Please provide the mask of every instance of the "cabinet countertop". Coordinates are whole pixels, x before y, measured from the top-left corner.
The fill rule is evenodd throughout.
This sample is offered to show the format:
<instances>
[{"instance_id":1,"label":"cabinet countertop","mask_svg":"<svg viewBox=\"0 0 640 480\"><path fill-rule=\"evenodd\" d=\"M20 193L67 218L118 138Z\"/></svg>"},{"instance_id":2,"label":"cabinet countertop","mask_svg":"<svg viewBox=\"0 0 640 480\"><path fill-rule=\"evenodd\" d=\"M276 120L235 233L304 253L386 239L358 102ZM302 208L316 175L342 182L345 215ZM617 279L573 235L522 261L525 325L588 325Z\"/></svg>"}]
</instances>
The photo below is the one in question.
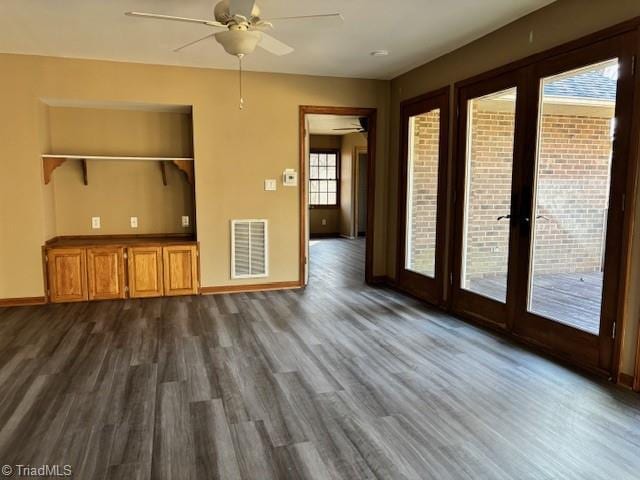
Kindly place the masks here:
<instances>
[{"instance_id":1,"label":"cabinet countertop","mask_svg":"<svg viewBox=\"0 0 640 480\"><path fill-rule=\"evenodd\" d=\"M197 244L197 241L193 235L172 235L124 235L120 236L116 235L112 236L73 236L57 237L50 240L45 243L45 248L49 249L54 248L74 247L78 248L83 247L95 247L120 246L125 247L129 246L162 245L172 245Z\"/></svg>"}]
</instances>

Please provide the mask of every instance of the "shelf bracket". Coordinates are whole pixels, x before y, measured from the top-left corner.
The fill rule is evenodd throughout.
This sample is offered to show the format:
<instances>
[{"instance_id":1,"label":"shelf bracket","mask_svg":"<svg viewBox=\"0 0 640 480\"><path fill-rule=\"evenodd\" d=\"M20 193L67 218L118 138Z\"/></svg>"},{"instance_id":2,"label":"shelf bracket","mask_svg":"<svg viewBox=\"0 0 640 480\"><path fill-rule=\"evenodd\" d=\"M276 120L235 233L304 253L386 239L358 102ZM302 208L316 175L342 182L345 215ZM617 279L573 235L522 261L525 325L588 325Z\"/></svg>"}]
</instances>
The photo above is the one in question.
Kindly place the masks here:
<instances>
[{"instance_id":1,"label":"shelf bracket","mask_svg":"<svg viewBox=\"0 0 640 480\"><path fill-rule=\"evenodd\" d=\"M166 172L166 162L164 161L160 161L160 166L162 177L162 181L164 186L166 186L168 185Z\"/></svg>"},{"instance_id":2,"label":"shelf bracket","mask_svg":"<svg viewBox=\"0 0 640 480\"><path fill-rule=\"evenodd\" d=\"M49 184L51 180L51 176L54 170L63 164L66 160L66 158L58 157L48 157L43 159L43 171L44 181L45 185Z\"/></svg>"},{"instance_id":3,"label":"shelf bracket","mask_svg":"<svg viewBox=\"0 0 640 480\"><path fill-rule=\"evenodd\" d=\"M83 176L83 181L85 186L88 186L88 175L86 159L81 159L81 164Z\"/></svg>"},{"instance_id":4,"label":"shelf bracket","mask_svg":"<svg viewBox=\"0 0 640 480\"><path fill-rule=\"evenodd\" d=\"M188 182L192 185L194 184L194 172L193 161L185 160L172 160L172 163L180 170L184 173L186 177Z\"/></svg>"}]
</instances>

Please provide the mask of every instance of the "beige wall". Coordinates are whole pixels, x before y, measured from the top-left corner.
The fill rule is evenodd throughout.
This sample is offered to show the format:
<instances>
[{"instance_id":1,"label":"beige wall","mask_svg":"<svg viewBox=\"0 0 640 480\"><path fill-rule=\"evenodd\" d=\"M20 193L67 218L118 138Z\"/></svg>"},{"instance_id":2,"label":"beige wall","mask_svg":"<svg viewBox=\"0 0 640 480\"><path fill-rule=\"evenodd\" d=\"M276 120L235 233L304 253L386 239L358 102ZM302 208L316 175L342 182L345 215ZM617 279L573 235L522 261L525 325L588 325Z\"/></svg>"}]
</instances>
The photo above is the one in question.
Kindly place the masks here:
<instances>
[{"instance_id":1,"label":"beige wall","mask_svg":"<svg viewBox=\"0 0 640 480\"><path fill-rule=\"evenodd\" d=\"M57 235L57 230L55 208L54 182L53 180L47 185L42 185L42 191L43 221L44 238L49 239ZM42 102L38 102L37 129L39 137L39 152L43 154L51 152L51 136L48 122L49 116L49 107Z\"/></svg>"},{"instance_id":2,"label":"beige wall","mask_svg":"<svg viewBox=\"0 0 640 480\"><path fill-rule=\"evenodd\" d=\"M0 99L4 121L0 123L0 292L0 298L41 296L43 292L40 248L52 226L46 226L44 197L48 194L43 185L40 155L44 149L39 127L43 123L40 98L76 100L90 102L136 102L193 106L193 124L198 238L201 246L202 286L298 280L299 218L299 188L283 188L279 179L277 192L264 192L263 181L267 178L280 178L285 168L299 168L299 105L356 106L378 108L379 130L386 132L388 115L389 83L382 81L254 73L245 75L245 110L238 110L237 72L231 71L2 54L0 60ZM235 218L267 218L270 223L270 275L267 279L230 280L230 244L229 221ZM376 226L374 253L374 275L385 274L386 153L388 149L385 135L378 136Z\"/></svg>"},{"instance_id":3,"label":"beige wall","mask_svg":"<svg viewBox=\"0 0 640 480\"><path fill-rule=\"evenodd\" d=\"M189 157L193 155L193 139L191 113L181 113L119 109L92 108L47 107L48 113L49 140L52 153L61 153L114 156L128 156Z\"/></svg>"},{"instance_id":4,"label":"beige wall","mask_svg":"<svg viewBox=\"0 0 640 480\"><path fill-rule=\"evenodd\" d=\"M355 151L356 147L367 148L367 135L360 133L350 133L342 136L341 149L340 208L340 227L339 231L341 235L349 237L357 236L354 230L355 202L355 197L356 193L354 187L355 169L357 165L355 159Z\"/></svg>"},{"instance_id":5,"label":"beige wall","mask_svg":"<svg viewBox=\"0 0 640 480\"><path fill-rule=\"evenodd\" d=\"M342 135L318 135L310 134L310 148L325 149L340 149L342 141Z\"/></svg>"},{"instance_id":6,"label":"beige wall","mask_svg":"<svg viewBox=\"0 0 640 480\"><path fill-rule=\"evenodd\" d=\"M340 223L340 210L337 208L310 208L310 231L311 235L330 235L339 233ZM310 135L309 143L311 149L317 148L320 149L335 149L340 150L341 146L341 136L337 135ZM326 225L322 225L322 219L326 220Z\"/></svg>"},{"instance_id":7,"label":"beige wall","mask_svg":"<svg viewBox=\"0 0 640 480\"><path fill-rule=\"evenodd\" d=\"M89 186L83 184L79 162L68 161L54 172L55 222L57 236L76 235L145 234L170 233L191 233L193 228L181 228L181 215L189 216L192 224L194 218L191 188L184 175L174 165L166 165L167 187L163 185L159 164L155 162L139 161L91 161L87 163ZM101 216L101 228L97 230L91 228L91 216ZM130 228L130 219L133 215L138 217L138 229Z\"/></svg>"},{"instance_id":8,"label":"beige wall","mask_svg":"<svg viewBox=\"0 0 640 480\"><path fill-rule=\"evenodd\" d=\"M394 79L391 83L391 96L389 132L389 165L387 261L387 271L393 276L395 271L398 156L399 106L401 101L456 82L510 62L564 43L623 21L640 15L640 3L636 0L618 0L614 2L593 0L559 0L554 3L514 22L476 41ZM638 319L640 315L640 296L631 295L626 310L626 330L623 343L622 372L633 373ZM634 252L631 261L635 267L632 273L631 291L638 292L640 288L640 229L636 230L634 238ZM638 209L638 218L636 223L640 225L640 209ZM533 43L528 42L532 31ZM445 244L450 245L452 240L446 239ZM455 115L451 115L453 124Z\"/></svg>"},{"instance_id":9,"label":"beige wall","mask_svg":"<svg viewBox=\"0 0 640 480\"><path fill-rule=\"evenodd\" d=\"M182 173L172 164L166 164L167 186L163 186L160 164L156 162L91 160L87 162L88 186L83 185L80 162L68 161L56 170L52 177L53 195L53 209L48 208L50 200L45 203L45 223L54 225L46 229L44 238L60 235L93 235L169 233L190 233L193 229L181 227L181 215L188 215L193 225L194 215L191 187ZM181 113L85 108L47 107L46 135L49 140L49 153L120 156L193 157L191 114ZM91 216L101 216L101 227L98 231L91 228ZM130 216L138 216L138 228L131 229Z\"/></svg>"}]
</instances>

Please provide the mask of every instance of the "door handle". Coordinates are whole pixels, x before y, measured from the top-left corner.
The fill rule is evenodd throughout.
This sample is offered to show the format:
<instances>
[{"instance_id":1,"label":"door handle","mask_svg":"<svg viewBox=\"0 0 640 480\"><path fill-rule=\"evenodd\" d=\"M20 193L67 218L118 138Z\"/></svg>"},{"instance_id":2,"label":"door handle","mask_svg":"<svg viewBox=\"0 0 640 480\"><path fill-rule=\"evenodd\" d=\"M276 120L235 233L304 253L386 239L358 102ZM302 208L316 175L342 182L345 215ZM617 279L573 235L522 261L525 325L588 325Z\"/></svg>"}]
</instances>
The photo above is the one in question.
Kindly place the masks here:
<instances>
[{"instance_id":1,"label":"door handle","mask_svg":"<svg viewBox=\"0 0 640 480\"><path fill-rule=\"evenodd\" d=\"M499 221L505 219L510 219L511 217L511 215L509 214L505 215L504 215L497 217L497 221Z\"/></svg>"}]
</instances>

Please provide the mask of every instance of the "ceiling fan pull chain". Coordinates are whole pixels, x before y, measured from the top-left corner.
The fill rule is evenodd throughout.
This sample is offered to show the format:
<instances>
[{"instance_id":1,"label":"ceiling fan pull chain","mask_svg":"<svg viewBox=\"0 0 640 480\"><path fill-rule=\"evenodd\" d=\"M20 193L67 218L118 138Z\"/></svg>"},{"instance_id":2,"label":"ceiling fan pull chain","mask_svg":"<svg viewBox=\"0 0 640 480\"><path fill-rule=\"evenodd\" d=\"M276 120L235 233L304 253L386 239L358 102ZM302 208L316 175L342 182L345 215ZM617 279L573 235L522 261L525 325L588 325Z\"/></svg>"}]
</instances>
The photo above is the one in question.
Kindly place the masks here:
<instances>
[{"instance_id":1,"label":"ceiling fan pull chain","mask_svg":"<svg viewBox=\"0 0 640 480\"><path fill-rule=\"evenodd\" d=\"M242 61L243 55L239 53L238 57L239 61L239 90L240 98L239 109L243 111L244 104L242 87Z\"/></svg>"}]
</instances>

